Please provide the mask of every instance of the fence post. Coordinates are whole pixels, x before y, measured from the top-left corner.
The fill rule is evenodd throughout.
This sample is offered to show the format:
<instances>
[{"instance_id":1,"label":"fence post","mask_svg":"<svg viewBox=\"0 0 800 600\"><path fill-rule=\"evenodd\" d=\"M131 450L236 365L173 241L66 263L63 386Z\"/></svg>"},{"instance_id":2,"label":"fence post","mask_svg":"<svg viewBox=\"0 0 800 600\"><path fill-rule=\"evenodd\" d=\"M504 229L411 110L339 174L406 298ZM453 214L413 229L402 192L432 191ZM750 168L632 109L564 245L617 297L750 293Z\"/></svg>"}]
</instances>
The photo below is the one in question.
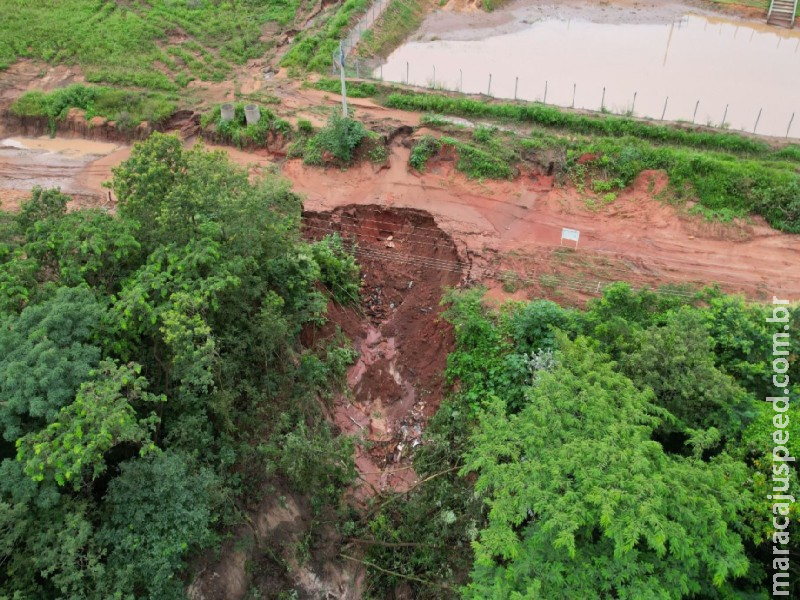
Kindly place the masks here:
<instances>
[{"instance_id":1,"label":"fence post","mask_svg":"<svg viewBox=\"0 0 800 600\"><path fill-rule=\"evenodd\" d=\"M636 98L637 98L637 93L639 93L635 91L633 96L633 100L631 108L631 115L633 115L634 114Z\"/></svg>"},{"instance_id":2,"label":"fence post","mask_svg":"<svg viewBox=\"0 0 800 600\"><path fill-rule=\"evenodd\" d=\"M694 124L695 123L696 115L699 105L699 99L696 103L696 104L693 115L692 124Z\"/></svg>"},{"instance_id":3,"label":"fence post","mask_svg":"<svg viewBox=\"0 0 800 600\"><path fill-rule=\"evenodd\" d=\"M604 85L602 93L601 105L600 109L602 113L604 110L604 101L606 89Z\"/></svg>"},{"instance_id":4,"label":"fence post","mask_svg":"<svg viewBox=\"0 0 800 600\"><path fill-rule=\"evenodd\" d=\"M548 82L546 79L545 86L543 101L543 104L546 104L548 88Z\"/></svg>"},{"instance_id":5,"label":"fence post","mask_svg":"<svg viewBox=\"0 0 800 600\"><path fill-rule=\"evenodd\" d=\"M406 81L406 85L409 85L409 63L407 60L407 68Z\"/></svg>"},{"instance_id":6,"label":"fence post","mask_svg":"<svg viewBox=\"0 0 800 600\"><path fill-rule=\"evenodd\" d=\"M793 112L788 125L787 127L786 136L784 137L788 138L790 130L795 114L794 112Z\"/></svg>"},{"instance_id":7,"label":"fence post","mask_svg":"<svg viewBox=\"0 0 800 600\"><path fill-rule=\"evenodd\" d=\"M516 75L515 80L514 99L515 100L517 100L518 79L518 77Z\"/></svg>"},{"instance_id":8,"label":"fence post","mask_svg":"<svg viewBox=\"0 0 800 600\"><path fill-rule=\"evenodd\" d=\"M753 133L756 133L757 126L760 119L760 117L762 113L763 107L759 109L759 111L754 127Z\"/></svg>"},{"instance_id":9,"label":"fence post","mask_svg":"<svg viewBox=\"0 0 800 600\"><path fill-rule=\"evenodd\" d=\"M576 83L574 83L573 86L573 94L572 103L571 107L574 108L575 106L576 88Z\"/></svg>"},{"instance_id":10,"label":"fence post","mask_svg":"<svg viewBox=\"0 0 800 600\"><path fill-rule=\"evenodd\" d=\"M666 111L669 97L667 96L665 100L664 108L663 109L661 119L663 122L665 115Z\"/></svg>"},{"instance_id":11,"label":"fence post","mask_svg":"<svg viewBox=\"0 0 800 600\"><path fill-rule=\"evenodd\" d=\"M433 86L432 86L435 90L436 84L436 69L434 64L433 67Z\"/></svg>"},{"instance_id":12,"label":"fence post","mask_svg":"<svg viewBox=\"0 0 800 600\"><path fill-rule=\"evenodd\" d=\"M492 75L490 72L489 77L487 93L488 96L491 96L491 87Z\"/></svg>"},{"instance_id":13,"label":"fence post","mask_svg":"<svg viewBox=\"0 0 800 600\"><path fill-rule=\"evenodd\" d=\"M383 64L381 64L380 67L380 81L383 81Z\"/></svg>"},{"instance_id":14,"label":"fence post","mask_svg":"<svg viewBox=\"0 0 800 600\"><path fill-rule=\"evenodd\" d=\"M724 113L723 118L721 125L722 128L725 128L727 114L729 105L727 103L725 109Z\"/></svg>"}]
</instances>

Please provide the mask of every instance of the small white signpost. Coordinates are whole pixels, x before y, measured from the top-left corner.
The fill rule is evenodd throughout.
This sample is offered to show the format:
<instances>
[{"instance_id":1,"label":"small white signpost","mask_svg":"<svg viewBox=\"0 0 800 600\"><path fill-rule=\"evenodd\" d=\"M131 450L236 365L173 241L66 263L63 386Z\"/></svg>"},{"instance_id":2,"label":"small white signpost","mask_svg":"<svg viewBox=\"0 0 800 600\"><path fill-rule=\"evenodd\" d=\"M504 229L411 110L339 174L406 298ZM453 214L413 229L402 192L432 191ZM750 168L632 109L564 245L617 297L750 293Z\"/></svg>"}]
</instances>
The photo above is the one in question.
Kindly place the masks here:
<instances>
[{"instance_id":1,"label":"small white signpost","mask_svg":"<svg viewBox=\"0 0 800 600\"><path fill-rule=\"evenodd\" d=\"M580 235L580 231L578 230L567 228L562 228L561 241L562 246L564 240L573 241L575 242L575 248L577 248Z\"/></svg>"}]
</instances>

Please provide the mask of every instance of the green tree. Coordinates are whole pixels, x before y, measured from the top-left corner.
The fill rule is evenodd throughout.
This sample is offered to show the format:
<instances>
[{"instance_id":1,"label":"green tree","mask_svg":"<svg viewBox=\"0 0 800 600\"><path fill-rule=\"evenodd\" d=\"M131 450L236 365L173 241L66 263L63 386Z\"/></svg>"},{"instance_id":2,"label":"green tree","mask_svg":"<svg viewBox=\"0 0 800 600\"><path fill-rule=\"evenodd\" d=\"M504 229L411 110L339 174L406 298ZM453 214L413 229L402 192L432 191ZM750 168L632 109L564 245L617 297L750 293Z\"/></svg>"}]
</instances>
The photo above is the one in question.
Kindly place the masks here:
<instances>
[{"instance_id":1,"label":"green tree","mask_svg":"<svg viewBox=\"0 0 800 600\"><path fill-rule=\"evenodd\" d=\"M36 227L36 223L46 222L66 214L67 207L70 197L62 193L57 189L44 189L38 186L33 188L31 198L21 204L20 212L17 218L21 230L24 234Z\"/></svg>"},{"instance_id":2,"label":"green tree","mask_svg":"<svg viewBox=\"0 0 800 600\"><path fill-rule=\"evenodd\" d=\"M555 330L571 331L576 328L576 314L562 308L553 302L546 300L536 300L531 302L525 303L510 312L507 318L509 332L517 350L526 353L534 352L540 349L552 349L555 339Z\"/></svg>"},{"instance_id":3,"label":"green tree","mask_svg":"<svg viewBox=\"0 0 800 600\"><path fill-rule=\"evenodd\" d=\"M124 217L139 223L139 238L145 248L149 250L162 243L186 243L192 239L218 234L220 226L225 220L223 214L226 203L237 204L240 198L252 191L246 170L232 165L223 151L207 152L200 144L189 150L184 150L178 136L155 133L145 141L134 146L130 158L114 169L113 188L119 199L119 212Z\"/></svg>"},{"instance_id":4,"label":"green tree","mask_svg":"<svg viewBox=\"0 0 800 600\"><path fill-rule=\"evenodd\" d=\"M8 316L0 319L0 425L4 439L11 442L56 420L61 409L72 402L81 383L88 379L90 371L98 364L101 352L95 340L103 310L91 292L84 288L59 288L50 300L25 308L19 316Z\"/></svg>"},{"instance_id":5,"label":"green tree","mask_svg":"<svg viewBox=\"0 0 800 600\"><path fill-rule=\"evenodd\" d=\"M26 230L25 254L37 261L40 269L40 279L56 281L64 286L76 286L85 283L96 289L113 292L122 278L126 275L138 259L139 244L135 238L135 226L131 221L114 217L100 210L81 210L51 217L37 221Z\"/></svg>"},{"instance_id":6,"label":"green tree","mask_svg":"<svg viewBox=\"0 0 800 600\"><path fill-rule=\"evenodd\" d=\"M689 433L693 430L715 428L727 439L735 438L752 418L755 407L752 397L729 375L719 370L715 364L714 341L709 334L702 313L696 309L685 307L667 314L663 325L654 325L635 334L635 348L620 359L620 368L637 386L651 388L655 393L655 402L677 418L677 424L664 423L663 430Z\"/></svg>"},{"instance_id":7,"label":"green tree","mask_svg":"<svg viewBox=\"0 0 800 600\"><path fill-rule=\"evenodd\" d=\"M494 400L482 416L461 474L477 473L476 492L486 499L489 523L475 544L476 563L465 595L470 598L677 598L696 595L715 597L730 589L730 581L748 571L748 562L740 535L736 531L737 514L747 503L748 493L741 493L746 476L744 467L723 455L711 463L667 455L651 437L659 422L650 391L640 391L582 337L571 343L563 336L558 339L558 368L542 374L527 392L528 404L520 413L508 416L503 401Z\"/></svg>"},{"instance_id":8,"label":"green tree","mask_svg":"<svg viewBox=\"0 0 800 600\"><path fill-rule=\"evenodd\" d=\"M114 587L98 591L98 584L104 572L104 551L95 537L93 503L84 497L61 494L54 482L34 482L24 474L22 464L15 460L6 459L0 465L0 598L70 598L78 600L112 596Z\"/></svg>"},{"instance_id":9,"label":"green tree","mask_svg":"<svg viewBox=\"0 0 800 600\"><path fill-rule=\"evenodd\" d=\"M98 539L108 550L106 584L112 589L119 589L124 596L155 600L176 600L185 598L184 585L177 576L185 565L186 556L216 539L210 528L213 523L213 498L218 481L210 470L195 465L182 454L167 451L139 459L133 459L120 465L120 475L112 480L103 503L103 524L98 533Z\"/></svg>"},{"instance_id":10,"label":"green tree","mask_svg":"<svg viewBox=\"0 0 800 600\"><path fill-rule=\"evenodd\" d=\"M30 433L17 440L17 458L25 464L25 472L36 481L41 481L47 476L52 477L61 486L73 481L76 488L80 486L84 472L89 472L92 481L106 470L105 453L123 442L139 447L140 454L144 455L156 449L150 437L158 419L153 412L143 418L137 415L136 407L144 408L144 404L162 402L166 399L146 393L147 381L139 375L141 367L135 364L120 366L109 360L101 361L97 370L90 372L91 379L82 384L74 402L61 409L55 420L44 429Z\"/></svg>"},{"instance_id":11,"label":"green tree","mask_svg":"<svg viewBox=\"0 0 800 600\"><path fill-rule=\"evenodd\" d=\"M778 332L766 319L771 316L771 307L756 303L747 303L743 297L725 295L712 288L703 295L708 308L702 312L713 341L713 346L719 368L735 377L739 383L760 399L774 394L775 387L772 381L773 335ZM796 309L790 318L790 328L788 340L790 356L800 355L800 321ZM790 359L787 374L794 390L793 395L800 396L800 361Z\"/></svg>"}]
</instances>

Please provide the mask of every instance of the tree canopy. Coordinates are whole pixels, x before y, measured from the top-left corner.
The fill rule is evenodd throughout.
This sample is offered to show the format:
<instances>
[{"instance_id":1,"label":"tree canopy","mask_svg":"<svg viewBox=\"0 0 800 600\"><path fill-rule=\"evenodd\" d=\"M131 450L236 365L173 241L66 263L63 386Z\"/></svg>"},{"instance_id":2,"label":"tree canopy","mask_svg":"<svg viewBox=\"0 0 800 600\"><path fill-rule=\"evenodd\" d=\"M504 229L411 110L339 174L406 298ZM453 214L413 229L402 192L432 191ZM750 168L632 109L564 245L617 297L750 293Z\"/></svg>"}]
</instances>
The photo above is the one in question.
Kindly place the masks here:
<instances>
[{"instance_id":1,"label":"tree canopy","mask_svg":"<svg viewBox=\"0 0 800 600\"><path fill-rule=\"evenodd\" d=\"M549 301L509 302L498 309L487 308L480 288L448 293L445 316L453 325L457 345L448 358L448 376L455 389L431 422L425 443L415 456L415 466L428 483L385 504L369 522L367 534L392 547L374 546L367 553L376 566L368 579L382 594L409 584L416 598L534 599L559 598L766 598L772 565L773 463L774 410L764 397L772 394L772 333L766 320L771 308L708 288L689 297L618 283L580 310L560 307ZM790 318L788 425L790 453L796 454L800 399L797 308ZM797 555L800 530L790 519L788 552ZM788 493L800 497L799 473L792 463Z\"/></svg>"},{"instance_id":2,"label":"tree canopy","mask_svg":"<svg viewBox=\"0 0 800 600\"><path fill-rule=\"evenodd\" d=\"M285 182L273 176L251 182L246 171L231 164L223 152L208 152L200 145L186 151L177 137L158 134L135 146L129 159L116 169L111 184L120 198L116 215L97 210L67 211L67 197L55 190L36 190L17 214L2 214L0 233L0 575L0 598L74 599L183 598L190 559L243 520L241 508L271 480L282 480L333 505L353 476L351 444L332 435L319 409L318 394L339 385L350 350L301 346L298 335L306 324L322 322L330 296L325 285L357 286L359 271L352 256L333 238L307 244L299 234L301 202ZM311 453L276 454L265 449L287 443L300 450L315 448L331 456L330 462L311 460Z\"/></svg>"}]
</instances>

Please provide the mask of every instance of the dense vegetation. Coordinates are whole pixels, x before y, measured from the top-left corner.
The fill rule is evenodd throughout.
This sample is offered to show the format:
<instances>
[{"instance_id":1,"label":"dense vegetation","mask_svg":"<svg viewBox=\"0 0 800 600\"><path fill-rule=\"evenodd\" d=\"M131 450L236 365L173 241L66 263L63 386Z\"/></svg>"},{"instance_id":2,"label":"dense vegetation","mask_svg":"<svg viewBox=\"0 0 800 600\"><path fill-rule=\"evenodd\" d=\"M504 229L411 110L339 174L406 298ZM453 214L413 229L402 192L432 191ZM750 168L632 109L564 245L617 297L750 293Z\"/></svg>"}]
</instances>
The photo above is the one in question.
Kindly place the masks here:
<instances>
[{"instance_id":1,"label":"dense vegetation","mask_svg":"<svg viewBox=\"0 0 800 600\"><path fill-rule=\"evenodd\" d=\"M170 91L183 87L191 80L220 81L229 75L233 66L243 64L246 60L261 57L276 41L262 36L262 27L270 21L284 27L295 19L300 0L254 0L227 2L212 0L166 0L121 2L102 0L2 0L3 18L0 22L0 70L21 57L35 58L53 63L77 64L83 68L89 81Z\"/></svg>"},{"instance_id":2,"label":"dense vegetation","mask_svg":"<svg viewBox=\"0 0 800 600\"><path fill-rule=\"evenodd\" d=\"M317 511L335 505L353 474L349 439L333 437L320 414L318 398L336 389L353 352L332 342L306 349L297 342L302 326L324 321L329 287L357 286L359 268L335 238L308 245L299 236L301 201L276 177L250 183L246 172L229 164L224 154L182 149L178 138L155 134L114 171L113 188L119 199L117 216L98 210L65 211L67 197L54 190L37 190L18 214L0 213L0 598L73 599L147 598L161 600L185 597L183 579L189 561L201 548L221 546L221 533L241 521L253 499L269 492L269 484L281 481L310 496Z\"/></svg>"},{"instance_id":3,"label":"dense vegetation","mask_svg":"<svg viewBox=\"0 0 800 600\"><path fill-rule=\"evenodd\" d=\"M772 406L763 399L772 394L772 332L765 321L769 308L709 290L690 300L616 284L584 311L565 309L547 301L508 304L498 313L484 307L481 289L450 294L446 316L454 325L458 347L449 357L447 374L458 390L432 420L423 449L414 457L417 470L430 483L383 505L369 524L370 532L392 548L373 546L367 558L383 570L371 572L373 598L381 598L396 585L411 585L414 598L464 597L477 599L536 598L766 598L767 574L772 559L771 501ZM800 321L795 310L791 328L790 452L798 453ZM791 554L796 554L800 528L791 521ZM790 494L799 492L797 468L792 468Z\"/></svg>"}]
</instances>

